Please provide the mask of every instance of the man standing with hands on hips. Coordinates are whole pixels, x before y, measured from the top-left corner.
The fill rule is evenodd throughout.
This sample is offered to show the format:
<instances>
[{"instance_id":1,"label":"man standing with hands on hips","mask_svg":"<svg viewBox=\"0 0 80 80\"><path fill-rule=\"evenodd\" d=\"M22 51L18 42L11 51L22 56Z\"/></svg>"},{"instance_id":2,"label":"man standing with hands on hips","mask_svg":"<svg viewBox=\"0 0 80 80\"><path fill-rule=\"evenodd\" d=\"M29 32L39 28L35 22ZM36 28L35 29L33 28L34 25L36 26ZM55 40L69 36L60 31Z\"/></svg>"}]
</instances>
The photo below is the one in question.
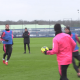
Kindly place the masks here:
<instances>
[{"instance_id":1,"label":"man standing with hands on hips","mask_svg":"<svg viewBox=\"0 0 80 80\"><path fill-rule=\"evenodd\" d=\"M30 34L27 29L28 28L25 28L25 32L23 33L24 43L24 54L26 54L26 44L27 44L29 52L30 54Z\"/></svg>"}]
</instances>

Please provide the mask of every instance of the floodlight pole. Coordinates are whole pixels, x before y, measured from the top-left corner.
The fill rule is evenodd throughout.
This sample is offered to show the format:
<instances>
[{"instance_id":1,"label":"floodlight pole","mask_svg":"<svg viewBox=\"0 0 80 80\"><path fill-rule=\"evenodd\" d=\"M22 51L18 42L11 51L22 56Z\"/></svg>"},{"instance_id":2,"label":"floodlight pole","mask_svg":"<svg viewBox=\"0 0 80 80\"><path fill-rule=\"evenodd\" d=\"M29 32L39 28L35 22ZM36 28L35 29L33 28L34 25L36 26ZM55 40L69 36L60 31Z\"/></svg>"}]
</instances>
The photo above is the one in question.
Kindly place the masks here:
<instances>
[{"instance_id":1,"label":"floodlight pole","mask_svg":"<svg viewBox=\"0 0 80 80\"><path fill-rule=\"evenodd\" d=\"M36 28L36 19L35 21L35 30Z\"/></svg>"},{"instance_id":2,"label":"floodlight pole","mask_svg":"<svg viewBox=\"0 0 80 80\"><path fill-rule=\"evenodd\" d=\"M49 34L50 32L50 19L49 21Z\"/></svg>"},{"instance_id":3,"label":"floodlight pole","mask_svg":"<svg viewBox=\"0 0 80 80\"><path fill-rule=\"evenodd\" d=\"M24 21L22 19L22 34L23 32L23 27Z\"/></svg>"},{"instance_id":4,"label":"floodlight pole","mask_svg":"<svg viewBox=\"0 0 80 80\"><path fill-rule=\"evenodd\" d=\"M79 24L79 9L77 10L78 12L78 26Z\"/></svg>"},{"instance_id":5,"label":"floodlight pole","mask_svg":"<svg viewBox=\"0 0 80 80\"><path fill-rule=\"evenodd\" d=\"M35 25L36 35L37 37L37 29L36 25L36 21L35 19Z\"/></svg>"}]
</instances>

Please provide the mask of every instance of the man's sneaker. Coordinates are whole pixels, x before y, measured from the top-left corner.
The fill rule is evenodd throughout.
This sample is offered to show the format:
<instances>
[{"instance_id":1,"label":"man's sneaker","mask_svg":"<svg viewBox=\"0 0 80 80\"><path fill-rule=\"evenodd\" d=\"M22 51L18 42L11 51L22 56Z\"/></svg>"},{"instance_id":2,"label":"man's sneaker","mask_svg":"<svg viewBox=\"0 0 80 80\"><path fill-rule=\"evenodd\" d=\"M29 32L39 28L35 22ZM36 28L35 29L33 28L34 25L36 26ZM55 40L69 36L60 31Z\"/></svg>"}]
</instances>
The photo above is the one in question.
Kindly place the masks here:
<instances>
[{"instance_id":1,"label":"man's sneaker","mask_svg":"<svg viewBox=\"0 0 80 80\"><path fill-rule=\"evenodd\" d=\"M3 60L3 64L5 64L5 60Z\"/></svg>"},{"instance_id":2,"label":"man's sneaker","mask_svg":"<svg viewBox=\"0 0 80 80\"><path fill-rule=\"evenodd\" d=\"M8 65L8 62L5 62L6 65Z\"/></svg>"},{"instance_id":3,"label":"man's sneaker","mask_svg":"<svg viewBox=\"0 0 80 80\"><path fill-rule=\"evenodd\" d=\"M78 75L79 78L80 76L80 72L76 74Z\"/></svg>"}]
</instances>

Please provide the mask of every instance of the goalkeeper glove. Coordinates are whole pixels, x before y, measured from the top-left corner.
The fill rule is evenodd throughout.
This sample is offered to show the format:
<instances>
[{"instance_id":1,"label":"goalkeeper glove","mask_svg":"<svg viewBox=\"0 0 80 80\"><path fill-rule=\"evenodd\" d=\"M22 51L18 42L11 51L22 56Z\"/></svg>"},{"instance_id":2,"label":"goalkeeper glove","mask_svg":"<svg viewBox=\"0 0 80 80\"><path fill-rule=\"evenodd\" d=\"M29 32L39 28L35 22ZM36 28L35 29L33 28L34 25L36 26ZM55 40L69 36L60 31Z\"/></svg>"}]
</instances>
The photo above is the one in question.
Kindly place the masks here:
<instances>
[{"instance_id":1,"label":"goalkeeper glove","mask_svg":"<svg viewBox=\"0 0 80 80\"><path fill-rule=\"evenodd\" d=\"M45 48L44 54L47 55L47 50Z\"/></svg>"}]
</instances>

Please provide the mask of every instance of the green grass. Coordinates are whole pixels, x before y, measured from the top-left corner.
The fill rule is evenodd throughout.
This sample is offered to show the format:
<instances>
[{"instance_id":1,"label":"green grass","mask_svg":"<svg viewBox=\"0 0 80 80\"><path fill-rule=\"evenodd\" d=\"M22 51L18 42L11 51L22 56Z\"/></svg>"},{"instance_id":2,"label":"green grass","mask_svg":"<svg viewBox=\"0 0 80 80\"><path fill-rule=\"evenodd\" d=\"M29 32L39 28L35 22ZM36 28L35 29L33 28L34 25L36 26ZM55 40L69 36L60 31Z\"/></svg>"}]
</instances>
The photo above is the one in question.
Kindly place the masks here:
<instances>
[{"instance_id":1,"label":"green grass","mask_svg":"<svg viewBox=\"0 0 80 80\"><path fill-rule=\"evenodd\" d=\"M59 80L60 77L58 71L58 66L56 58L56 55L44 55L43 52L42 54L40 50L42 46L49 46L47 47L52 48L52 38L31 38L30 40L31 54L28 53L28 49L27 52L27 54L23 54L24 51L23 46L23 39L21 38L14 38L13 52L11 58L9 62L9 65L7 66L2 63L3 51L3 46L4 45L0 44L0 80ZM71 64L68 69L68 76L69 80L80 80L77 76L75 70L73 68L72 64Z\"/></svg>"}]
</instances>

